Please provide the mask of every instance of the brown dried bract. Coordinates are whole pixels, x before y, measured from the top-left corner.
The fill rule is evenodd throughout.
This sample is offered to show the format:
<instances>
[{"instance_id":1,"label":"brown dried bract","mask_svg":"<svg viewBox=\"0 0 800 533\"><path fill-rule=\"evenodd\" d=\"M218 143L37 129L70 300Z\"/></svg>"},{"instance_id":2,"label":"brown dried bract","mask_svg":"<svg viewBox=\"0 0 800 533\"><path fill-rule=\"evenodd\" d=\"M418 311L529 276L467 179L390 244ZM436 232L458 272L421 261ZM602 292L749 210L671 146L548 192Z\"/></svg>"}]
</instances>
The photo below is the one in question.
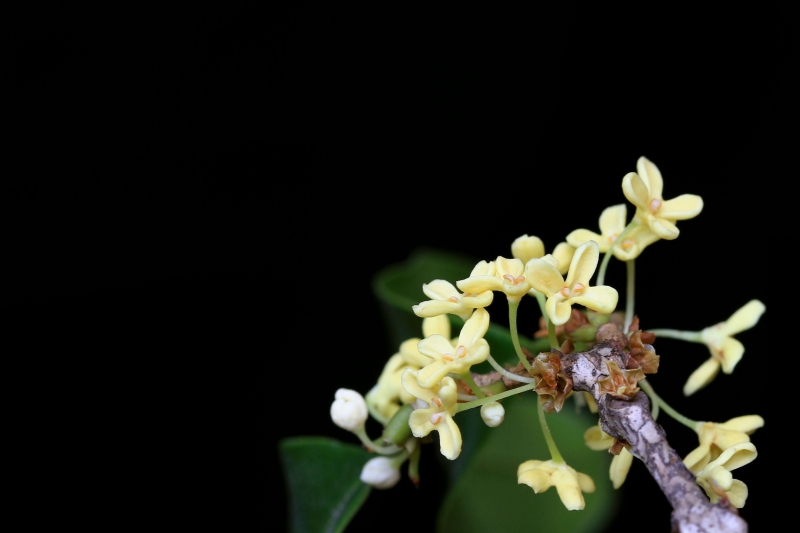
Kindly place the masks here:
<instances>
[{"instance_id":1,"label":"brown dried bract","mask_svg":"<svg viewBox=\"0 0 800 533\"><path fill-rule=\"evenodd\" d=\"M606 365L610 375L606 378L597 382L601 394L610 394L615 397L623 399L630 399L636 396L640 388L635 384L645 377L643 371L639 368L631 370L624 369L620 369L616 363L611 360L607 360Z\"/></svg>"},{"instance_id":2,"label":"brown dried bract","mask_svg":"<svg viewBox=\"0 0 800 533\"><path fill-rule=\"evenodd\" d=\"M555 350L550 352L543 352L537 355L532 364L531 374L537 378L535 390L539 395L546 413L559 412L563 406L566 397L572 390L572 379L561 370L560 352Z\"/></svg>"},{"instance_id":3,"label":"brown dried bract","mask_svg":"<svg viewBox=\"0 0 800 533\"><path fill-rule=\"evenodd\" d=\"M630 444L616 438L613 444L608 451L614 455L619 455L623 448L630 446Z\"/></svg>"},{"instance_id":4,"label":"brown dried bract","mask_svg":"<svg viewBox=\"0 0 800 533\"><path fill-rule=\"evenodd\" d=\"M640 330L639 321L638 315L635 315L628 329L628 334L637 331L641 331L641 339L643 343L648 344L653 344L656 338L655 334L649 332L645 332Z\"/></svg>"},{"instance_id":5,"label":"brown dried bract","mask_svg":"<svg viewBox=\"0 0 800 533\"><path fill-rule=\"evenodd\" d=\"M626 368L631 369L640 368L644 374L655 374L658 369L660 358L655 352L653 346L648 343L644 343L642 339L645 333L639 330L635 330L631 335L629 340L630 356L626 362Z\"/></svg>"}]
</instances>

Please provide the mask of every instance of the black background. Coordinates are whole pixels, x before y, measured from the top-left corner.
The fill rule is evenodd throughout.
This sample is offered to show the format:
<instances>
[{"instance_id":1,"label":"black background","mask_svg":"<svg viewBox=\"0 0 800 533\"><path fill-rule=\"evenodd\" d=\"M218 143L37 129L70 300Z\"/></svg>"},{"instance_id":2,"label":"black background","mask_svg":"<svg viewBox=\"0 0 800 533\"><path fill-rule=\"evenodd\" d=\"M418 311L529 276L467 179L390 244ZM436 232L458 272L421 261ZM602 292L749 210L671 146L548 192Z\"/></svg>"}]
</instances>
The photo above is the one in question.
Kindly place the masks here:
<instances>
[{"instance_id":1,"label":"black background","mask_svg":"<svg viewBox=\"0 0 800 533\"><path fill-rule=\"evenodd\" d=\"M524 233L540 236L550 250L577 226L595 230L601 209L625 201L619 184L643 154L664 173L666 199L685 193L701 194L706 206L698 218L680 223L680 238L650 247L637 263L637 309L644 327L702 328L724 319L753 297L763 300L768 310L758 327L739 336L748 350L734 373L687 400L678 389L707 355L704 347L663 341L661 371L651 380L677 409L696 419L719 421L759 412L768 424L752 436L760 458L733 474L752 489L742 514L757 532L782 509L768 482L787 452L778 443L781 367L775 326L793 281L787 263L796 228L788 223L796 174L789 105L797 88L788 83L797 58L789 9L696 11L514 6L297 4L289 10L254 2L174 2L164 4L38 3L7 18L7 129L13 138L6 148L5 284L10 427L8 431L12 520L18 531L284 531L286 502L276 444L284 436L321 434L356 442L329 420L329 406L339 386L367 392L395 347L388 342L369 281L380 268L404 260L417 246L432 246L489 260L510 254L510 243ZM408 530L408 523L380 516L414 508L419 531L432 530L438 491L436 463L430 459L419 491L405 479L393 491L376 491L347 531ZM612 526L667 531L669 508L642 466L635 464L623 489L626 512ZM696 438L664 416L660 419L683 456L696 446Z\"/></svg>"}]
</instances>

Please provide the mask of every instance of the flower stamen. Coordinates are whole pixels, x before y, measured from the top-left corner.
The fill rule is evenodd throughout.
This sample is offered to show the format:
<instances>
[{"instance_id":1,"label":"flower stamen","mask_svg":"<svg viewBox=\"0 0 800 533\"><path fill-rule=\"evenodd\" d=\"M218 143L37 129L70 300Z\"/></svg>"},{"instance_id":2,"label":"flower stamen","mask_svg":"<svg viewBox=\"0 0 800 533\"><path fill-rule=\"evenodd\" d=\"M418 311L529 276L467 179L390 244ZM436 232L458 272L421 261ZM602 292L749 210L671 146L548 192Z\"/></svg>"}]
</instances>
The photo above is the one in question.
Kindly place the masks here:
<instances>
[{"instance_id":1,"label":"flower stamen","mask_svg":"<svg viewBox=\"0 0 800 533\"><path fill-rule=\"evenodd\" d=\"M649 210L652 214L656 214L661 206L662 204L662 200L658 198L655 198L651 199L648 206Z\"/></svg>"}]
</instances>

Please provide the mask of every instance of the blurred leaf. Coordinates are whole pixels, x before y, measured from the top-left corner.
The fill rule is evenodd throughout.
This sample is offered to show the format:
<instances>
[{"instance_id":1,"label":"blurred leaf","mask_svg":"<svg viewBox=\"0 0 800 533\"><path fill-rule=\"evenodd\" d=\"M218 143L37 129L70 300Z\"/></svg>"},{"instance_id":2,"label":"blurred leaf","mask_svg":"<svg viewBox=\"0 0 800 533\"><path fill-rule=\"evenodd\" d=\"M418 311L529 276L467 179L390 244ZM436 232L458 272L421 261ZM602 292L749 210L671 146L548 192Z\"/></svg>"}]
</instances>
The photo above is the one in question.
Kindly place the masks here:
<instances>
[{"instance_id":1,"label":"blurred leaf","mask_svg":"<svg viewBox=\"0 0 800 533\"><path fill-rule=\"evenodd\" d=\"M363 466L371 457L370 453L358 446L323 437L290 437L279 442L279 451L284 469L284 474L289 493L289 532L294 533L341 533L352 519L366 500L372 487L360 481L360 474Z\"/></svg>"},{"instance_id":2,"label":"blurred leaf","mask_svg":"<svg viewBox=\"0 0 800 533\"><path fill-rule=\"evenodd\" d=\"M467 464L446 497L439 514L437 529L438 533L481 533L489 531L501 531L505 533L547 531L566 531L574 533L593 533L603 531L619 507L619 492L614 490L609 479L610 453L589 450L584 444L583 433L597 422L596 416L588 412L576 413L573 402L567 402L560 413L547 416L548 424L562 455L571 467L592 477L597 488L594 493L584 495L586 506L582 511L568 511L561 502L554 487L537 495L531 488L517 483L517 468L523 462L530 459L548 460L550 455L539 425L535 394L522 394L502 401L507 413L504 422L496 428L488 429L489 435ZM465 416L481 421L478 408L458 414L456 420L461 428Z\"/></svg>"}]
</instances>

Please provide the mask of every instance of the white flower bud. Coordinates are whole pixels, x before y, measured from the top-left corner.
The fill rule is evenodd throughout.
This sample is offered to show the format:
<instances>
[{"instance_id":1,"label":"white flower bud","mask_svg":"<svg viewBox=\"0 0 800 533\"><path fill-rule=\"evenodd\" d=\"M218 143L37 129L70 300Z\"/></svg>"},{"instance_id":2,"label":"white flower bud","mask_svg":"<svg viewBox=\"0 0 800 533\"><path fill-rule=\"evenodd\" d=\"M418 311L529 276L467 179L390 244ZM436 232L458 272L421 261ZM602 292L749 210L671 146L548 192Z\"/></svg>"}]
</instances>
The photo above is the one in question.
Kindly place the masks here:
<instances>
[{"instance_id":1,"label":"white flower bud","mask_svg":"<svg viewBox=\"0 0 800 533\"><path fill-rule=\"evenodd\" d=\"M336 425L344 429L352 432L361 429L364 425L368 417L368 408L364 398L357 392L349 389L339 388L335 394L335 400L331 406L331 418Z\"/></svg>"},{"instance_id":2,"label":"white flower bud","mask_svg":"<svg viewBox=\"0 0 800 533\"><path fill-rule=\"evenodd\" d=\"M481 417L488 427L497 427L503 422L505 413L503 406L497 402L491 402L481 406Z\"/></svg>"},{"instance_id":3,"label":"white flower bud","mask_svg":"<svg viewBox=\"0 0 800 533\"><path fill-rule=\"evenodd\" d=\"M364 465L360 477L361 481L378 489L387 489L396 485L401 477L399 468L395 466L389 458L381 456L371 459Z\"/></svg>"}]
</instances>

